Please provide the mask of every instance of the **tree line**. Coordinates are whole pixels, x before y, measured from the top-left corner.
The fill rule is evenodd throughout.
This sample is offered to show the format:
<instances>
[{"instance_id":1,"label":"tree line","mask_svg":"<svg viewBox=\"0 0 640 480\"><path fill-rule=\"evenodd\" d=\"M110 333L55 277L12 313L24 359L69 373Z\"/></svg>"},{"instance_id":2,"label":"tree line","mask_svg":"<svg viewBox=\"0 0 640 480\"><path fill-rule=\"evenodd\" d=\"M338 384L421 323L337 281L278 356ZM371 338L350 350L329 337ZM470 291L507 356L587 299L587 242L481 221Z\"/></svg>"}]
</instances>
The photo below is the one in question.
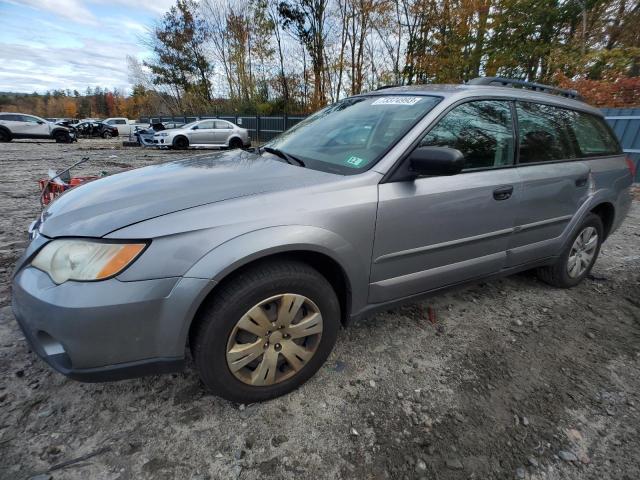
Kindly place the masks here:
<instances>
[{"instance_id":1,"label":"tree line","mask_svg":"<svg viewBox=\"0 0 640 480\"><path fill-rule=\"evenodd\" d=\"M137 117L145 108L149 108L149 94L140 87L136 87L131 95L126 95L116 89L112 90L100 87L88 88L82 94L77 90L55 90L40 94L36 92L29 94L24 94L8 92L0 92L0 111L30 113L45 118L105 118L115 116L121 116L133 118Z\"/></svg>"},{"instance_id":2,"label":"tree line","mask_svg":"<svg viewBox=\"0 0 640 480\"><path fill-rule=\"evenodd\" d=\"M420 83L459 83L478 76L495 75L578 88L589 101L600 106L640 106L640 0L233 0L179 0L154 27L145 41L153 53L153 58L141 64L130 58L130 69L134 82L155 98L155 107L171 113L215 111L267 114L308 112L344 97L388 85L408 85Z\"/></svg>"},{"instance_id":3,"label":"tree line","mask_svg":"<svg viewBox=\"0 0 640 480\"><path fill-rule=\"evenodd\" d=\"M141 39L152 54L144 63L130 57L126 58L133 90L130 94L98 87L83 92L62 90L30 95L0 94L0 109L29 112L48 117L92 117L219 113L253 114L308 113L346 96L373 90L382 86L427 83L460 83L478 76L503 76L578 89L592 105L613 107L640 106L640 0L199 0L179 0Z\"/></svg>"}]
</instances>

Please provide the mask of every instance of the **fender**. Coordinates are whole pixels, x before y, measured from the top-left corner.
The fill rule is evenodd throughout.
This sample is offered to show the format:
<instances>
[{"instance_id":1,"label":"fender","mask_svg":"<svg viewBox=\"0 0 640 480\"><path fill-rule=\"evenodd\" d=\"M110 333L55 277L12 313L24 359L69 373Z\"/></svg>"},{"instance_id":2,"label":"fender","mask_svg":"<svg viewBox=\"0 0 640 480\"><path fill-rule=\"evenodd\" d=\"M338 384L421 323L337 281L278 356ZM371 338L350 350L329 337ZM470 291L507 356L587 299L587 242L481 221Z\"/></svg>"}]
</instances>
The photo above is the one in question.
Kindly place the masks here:
<instances>
[{"instance_id":1,"label":"fender","mask_svg":"<svg viewBox=\"0 0 640 480\"><path fill-rule=\"evenodd\" d=\"M607 188L598 190L588 196L584 203L582 204L565 229L561 237L561 246L559 249L560 253L566 248L573 237L588 214L599 205L605 203L611 204L614 208L614 219L613 226L615 227L617 218L619 217L618 200L615 193L612 189ZM615 229L613 227L610 233Z\"/></svg>"},{"instance_id":2,"label":"fender","mask_svg":"<svg viewBox=\"0 0 640 480\"><path fill-rule=\"evenodd\" d=\"M59 132L63 132L68 135L69 134L69 130L65 128L59 127L55 128L53 128L50 133L50 134L52 138L56 135L55 134Z\"/></svg>"},{"instance_id":3,"label":"fender","mask_svg":"<svg viewBox=\"0 0 640 480\"><path fill-rule=\"evenodd\" d=\"M13 139L13 136L11 132L7 127L3 126L0 125L0 130L4 132L8 135L9 139L9 140Z\"/></svg>"},{"instance_id":4,"label":"fender","mask_svg":"<svg viewBox=\"0 0 640 480\"><path fill-rule=\"evenodd\" d=\"M344 271L351 290L351 300L352 312L356 312L366 305L369 271L370 266L353 245L335 233L320 227L301 225L271 227L252 231L233 238L216 247L200 259L184 276L211 280L216 284L238 268L255 260L279 253L298 251L309 251L322 254L334 260Z\"/></svg>"}]
</instances>

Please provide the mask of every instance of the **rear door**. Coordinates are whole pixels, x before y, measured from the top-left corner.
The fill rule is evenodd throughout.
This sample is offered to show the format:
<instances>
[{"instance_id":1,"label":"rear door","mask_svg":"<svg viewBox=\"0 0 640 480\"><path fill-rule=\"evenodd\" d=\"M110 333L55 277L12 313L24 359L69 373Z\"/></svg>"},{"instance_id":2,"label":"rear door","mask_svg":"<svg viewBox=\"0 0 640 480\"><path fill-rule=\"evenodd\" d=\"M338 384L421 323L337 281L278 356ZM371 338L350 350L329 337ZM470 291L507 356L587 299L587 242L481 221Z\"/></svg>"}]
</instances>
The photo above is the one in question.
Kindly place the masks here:
<instances>
[{"instance_id":1,"label":"rear door","mask_svg":"<svg viewBox=\"0 0 640 480\"><path fill-rule=\"evenodd\" d=\"M228 138L231 133L233 128L231 124L223 120L216 120L214 124L215 128L215 134L214 132L215 139L215 143L220 144L226 144Z\"/></svg>"},{"instance_id":2,"label":"rear door","mask_svg":"<svg viewBox=\"0 0 640 480\"><path fill-rule=\"evenodd\" d=\"M515 148L512 114L509 101L497 100L476 100L459 105L450 110L421 140L420 146L443 146L459 149L465 156L465 167L462 173L453 176L425 177L409 180L384 183L379 186L379 202L376 228L369 300L376 303L397 299L498 272L504 267L509 235L513 232L515 215L520 189L517 170L514 166Z\"/></svg>"},{"instance_id":3,"label":"rear door","mask_svg":"<svg viewBox=\"0 0 640 480\"><path fill-rule=\"evenodd\" d=\"M9 129L14 137L20 137L21 132L24 130L25 124L22 119L22 116L17 114L4 114L0 116L0 123Z\"/></svg>"},{"instance_id":4,"label":"rear door","mask_svg":"<svg viewBox=\"0 0 640 480\"><path fill-rule=\"evenodd\" d=\"M579 160L580 155L572 125L576 120L577 112L556 106L532 102L518 102L516 105L518 124L518 139L519 145L518 168L522 183L522 194L519 200L516 222L517 227L510 241L507 266L515 266L552 256L557 255L562 234L581 205L587 198L589 186L589 165Z\"/></svg>"}]
</instances>

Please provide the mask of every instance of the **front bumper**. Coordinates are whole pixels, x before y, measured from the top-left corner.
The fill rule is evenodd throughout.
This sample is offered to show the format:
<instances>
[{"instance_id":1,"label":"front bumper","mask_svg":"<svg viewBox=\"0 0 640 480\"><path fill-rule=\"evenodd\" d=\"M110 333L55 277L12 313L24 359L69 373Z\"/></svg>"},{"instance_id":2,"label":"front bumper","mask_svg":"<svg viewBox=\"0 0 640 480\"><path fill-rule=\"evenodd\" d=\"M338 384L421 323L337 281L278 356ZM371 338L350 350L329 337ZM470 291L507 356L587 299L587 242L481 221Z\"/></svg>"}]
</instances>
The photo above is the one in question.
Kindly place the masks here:
<instances>
[{"instance_id":1,"label":"front bumper","mask_svg":"<svg viewBox=\"0 0 640 480\"><path fill-rule=\"evenodd\" d=\"M208 289L209 280L177 277L131 282L125 282L115 279L97 282L69 282L59 285L54 284L47 274L32 267L25 267L13 279L12 300L13 312L27 339L35 352L58 372L80 381L99 381L116 380L150 374L178 371L184 367L184 356L189 325L198 304Z\"/></svg>"}]
</instances>

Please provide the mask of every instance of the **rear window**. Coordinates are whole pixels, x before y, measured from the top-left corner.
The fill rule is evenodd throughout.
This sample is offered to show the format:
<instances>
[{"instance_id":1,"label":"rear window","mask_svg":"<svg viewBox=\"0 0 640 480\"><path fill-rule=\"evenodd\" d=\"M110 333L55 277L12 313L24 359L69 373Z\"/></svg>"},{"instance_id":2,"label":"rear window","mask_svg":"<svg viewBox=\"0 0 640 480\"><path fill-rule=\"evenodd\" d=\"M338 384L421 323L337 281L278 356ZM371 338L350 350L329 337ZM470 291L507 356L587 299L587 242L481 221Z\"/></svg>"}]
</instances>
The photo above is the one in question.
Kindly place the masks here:
<instances>
[{"instance_id":1,"label":"rear window","mask_svg":"<svg viewBox=\"0 0 640 480\"><path fill-rule=\"evenodd\" d=\"M570 129L570 125L574 120L575 112L569 110L547 105L525 102L517 102L516 106L518 119L519 147L519 163L523 164L553 161L577 158L575 144L572 140L574 132Z\"/></svg>"},{"instance_id":2,"label":"rear window","mask_svg":"<svg viewBox=\"0 0 640 480\"><path fill-rule=\"evenodd\" d=\"M582 112L574 112L576 117L573 127L580 152L580 157L602 156L619 154L621 150L618 142L611 131L605 123L603 119L593 115Z\"/></svg>"}]
</instances>

